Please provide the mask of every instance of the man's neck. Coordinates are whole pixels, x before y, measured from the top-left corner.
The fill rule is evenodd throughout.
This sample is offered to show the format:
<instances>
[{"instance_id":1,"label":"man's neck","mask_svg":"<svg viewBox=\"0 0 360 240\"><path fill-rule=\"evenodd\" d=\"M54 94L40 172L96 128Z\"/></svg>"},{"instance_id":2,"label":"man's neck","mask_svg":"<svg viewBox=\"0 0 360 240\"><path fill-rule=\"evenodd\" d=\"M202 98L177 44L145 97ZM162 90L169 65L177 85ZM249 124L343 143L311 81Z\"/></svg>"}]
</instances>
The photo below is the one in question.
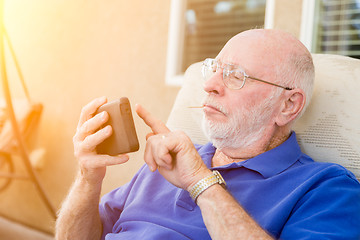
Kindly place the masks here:
<instances>
[{"instance_id":1,"label":"man's neck","mask_svg":"<svg viewBox=\"0 0 360 240\"><path fill-rule=\"evenodd\" d=\"M255 144L244 149L241 148L237 149L229 149L225 148L221 150L217 149L212 159L212 167L216 167L225 165L229 164L233 162L239 162L255 157L280 145L287 140L291 133L286 134L276 134L267 139L265 136L262 140Z\"/></svg>"}]
</instances>

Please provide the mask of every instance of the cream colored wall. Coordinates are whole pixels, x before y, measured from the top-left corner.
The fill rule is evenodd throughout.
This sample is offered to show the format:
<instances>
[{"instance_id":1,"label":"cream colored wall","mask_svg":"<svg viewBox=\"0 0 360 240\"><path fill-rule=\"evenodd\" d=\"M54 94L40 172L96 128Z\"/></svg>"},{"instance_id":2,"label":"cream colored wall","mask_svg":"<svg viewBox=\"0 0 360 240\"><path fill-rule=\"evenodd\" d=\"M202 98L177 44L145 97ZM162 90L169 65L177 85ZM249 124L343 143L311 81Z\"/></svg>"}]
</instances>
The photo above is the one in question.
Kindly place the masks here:
<instances>
[{"instance_id":1,"label":"cream colored wall","mask_svg":"<svg viewBox=\"0 0 360 240\"><path fill-rule=\"evenodd\" d=\"M76 161L73 156L72 137L74 133L82 106L95 97L105 95L112 99L121 96L128 96L132 104L141 103L162 120L166 120L177 92L178 88L165 86L164 82L167 39L170 1L158 0L147 1L139 0L120 0L112 1L94 0L90 1L78 0L59 0L55 1L41 0L5 0L5 24L16 52L32 98L44 104L44 110L39 134L41 145L46 148L45 165L38 173L41 180L53 203L59 207L77 171ZM0 214L45 231L52 232L54 223L31 183L23 181L14 181L6 191L0 193ZM139 153L131 154L131 160L126 164L109 168L104 183L103 191L104 193L128 181L143 163L142 154L145 144L145 136L149 130L137 116L134 117L141 146ZM13 96L18 98L23 96L9 56L8 55L9 72ZM17 164L21 173L21 165Z\"/></svg>"},{"instance_id":2,"label":"cream colored wall","mask_svg":"<svg viewBox=\"0 0 360 240\"><path fill-rule=\"evenodd\" d=\"M301 18L302 10L302 6L303 0L274 0L275 5L274 8L274 28L277 29L282 29L287 31L293 34L297 37L299 38L300 36Z\"/></svg>"}]
</instances>

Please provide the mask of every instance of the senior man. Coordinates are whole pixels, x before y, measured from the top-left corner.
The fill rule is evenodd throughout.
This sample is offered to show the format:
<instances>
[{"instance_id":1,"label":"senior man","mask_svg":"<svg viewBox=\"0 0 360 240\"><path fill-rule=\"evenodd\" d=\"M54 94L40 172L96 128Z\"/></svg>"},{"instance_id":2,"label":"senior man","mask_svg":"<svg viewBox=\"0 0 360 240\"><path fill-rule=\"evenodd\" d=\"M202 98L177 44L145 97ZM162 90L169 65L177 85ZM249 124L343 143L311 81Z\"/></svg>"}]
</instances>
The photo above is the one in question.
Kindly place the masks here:
<instances>
[{"instance_id":1,"label":"senior man","mask_svg":"<svg viewBox=\"0 0 360 240\"><path fill-rule=\"evenodd\" d=\"M317 163L301 152L291 127L308 103L311 97L314 75L314 69L310 52L295 38L284 31L257 29L241 33L230 39L215 59L205 59L202 71L205 78L204 89L208 94L203 104L204 117L203 122L204 131L211 142L205 145L194 145L183 132L170 132L165 125L138 104L135 111L153 131L148 137L144 157L146 163L129 183L105 195L99 204L100 190L107 166L128 161L128 155L113 157L96 154L95 146L111 135L111 126L99 129L108 119L107 113L94 114L99 107L106 102L106 98L98 98L83 108L74 140L75 154L79 161L80 171L62 208L57 223L57 239L227 239L360 239L360 185L352 173L339 165L328 163Z\"/></svg>"}]
</instances>

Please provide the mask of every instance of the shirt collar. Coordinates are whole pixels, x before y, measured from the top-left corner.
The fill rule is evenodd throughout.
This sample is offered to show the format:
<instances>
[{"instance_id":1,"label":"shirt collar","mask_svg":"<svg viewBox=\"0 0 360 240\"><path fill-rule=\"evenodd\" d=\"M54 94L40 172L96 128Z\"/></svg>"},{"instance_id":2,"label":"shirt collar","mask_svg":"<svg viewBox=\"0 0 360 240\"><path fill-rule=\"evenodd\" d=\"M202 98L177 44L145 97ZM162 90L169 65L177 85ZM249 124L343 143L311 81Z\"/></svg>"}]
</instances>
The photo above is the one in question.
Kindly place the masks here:
<instances>
[{"instance_id":1,"label":"shirt collar","mask_svg":"<svg viewBox=\"0 0 360 240\"><path fill-rule=\"evenodd\" d=\"M293 132L287 140L277 147L263 153L253 158L244 161L243 166L247 168L258 172L264 176L262 177L268 178L273 176L287 169L295 163L299 159L302 154L300 147L297 141L295 132Z\"/></svg>"},{"instance_id":2,"label":"shirt collar","mask_svg":"<svg viewBox=\"0 0 360 240\"><path fill-rule=\"evenodd\" d=\"M287 140L277 147L263 153L255 157L241 162L233 163L215 168L218 169L228 169L233 168L244 167L255 171L261 174L263 177L268 178L277 174L285 170L295 163L299 159L302 154L300 147L297 141L295 132L292 132L290 136ZM211 168L211 161L216 149L210 142L198 149L198 150L208 168Z\"/></svg>"},{"instance_id":3,"label":"shirt collar","mask_svg":"<svg viewBox=\"0 0 360 240\"><path fill-rule=\"evenodd\" d=\"M216 149L210 141L209 143L208 143L204 145L195 145L196 149L197 149L199 154L202 158L206 166L210 169L211 169L211 165L212 159L215 153Z\"/></svg>"}]
</instances>

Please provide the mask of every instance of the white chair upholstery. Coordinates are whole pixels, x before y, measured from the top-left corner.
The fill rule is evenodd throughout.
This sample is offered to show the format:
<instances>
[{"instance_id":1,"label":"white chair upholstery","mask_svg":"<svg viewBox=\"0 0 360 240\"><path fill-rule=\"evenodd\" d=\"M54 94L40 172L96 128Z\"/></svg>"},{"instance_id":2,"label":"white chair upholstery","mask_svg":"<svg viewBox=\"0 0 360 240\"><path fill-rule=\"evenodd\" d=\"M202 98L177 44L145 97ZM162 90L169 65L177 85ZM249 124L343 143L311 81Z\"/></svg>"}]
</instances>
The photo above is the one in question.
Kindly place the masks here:
<instances>
[{"instance_id":1,"label":"white chair upholstery","mask_svg":"<svg viewBox=\"0 0 360 240\"><path fill-rule=\"evenodd\" d=\"M300 144L303 151L317 161L338 163L344 166L354 173L359 180L360 178L360 109L359 105L360 101L360 60L342 56L323 54L313 54L315 69L315 82L313 98L307 110L294 126ZM190 106L200 106L205 93L202 89L201 72L201 63L195 63L188 68L185 74L185 78L184 83L179 92L168 120L167 124L170 129L175 130L182 130L188 134L194 143L198 143L203 144L207 141L201 130L202 109L198 108L187 108Z\"/></svg>"}]
</instances>

